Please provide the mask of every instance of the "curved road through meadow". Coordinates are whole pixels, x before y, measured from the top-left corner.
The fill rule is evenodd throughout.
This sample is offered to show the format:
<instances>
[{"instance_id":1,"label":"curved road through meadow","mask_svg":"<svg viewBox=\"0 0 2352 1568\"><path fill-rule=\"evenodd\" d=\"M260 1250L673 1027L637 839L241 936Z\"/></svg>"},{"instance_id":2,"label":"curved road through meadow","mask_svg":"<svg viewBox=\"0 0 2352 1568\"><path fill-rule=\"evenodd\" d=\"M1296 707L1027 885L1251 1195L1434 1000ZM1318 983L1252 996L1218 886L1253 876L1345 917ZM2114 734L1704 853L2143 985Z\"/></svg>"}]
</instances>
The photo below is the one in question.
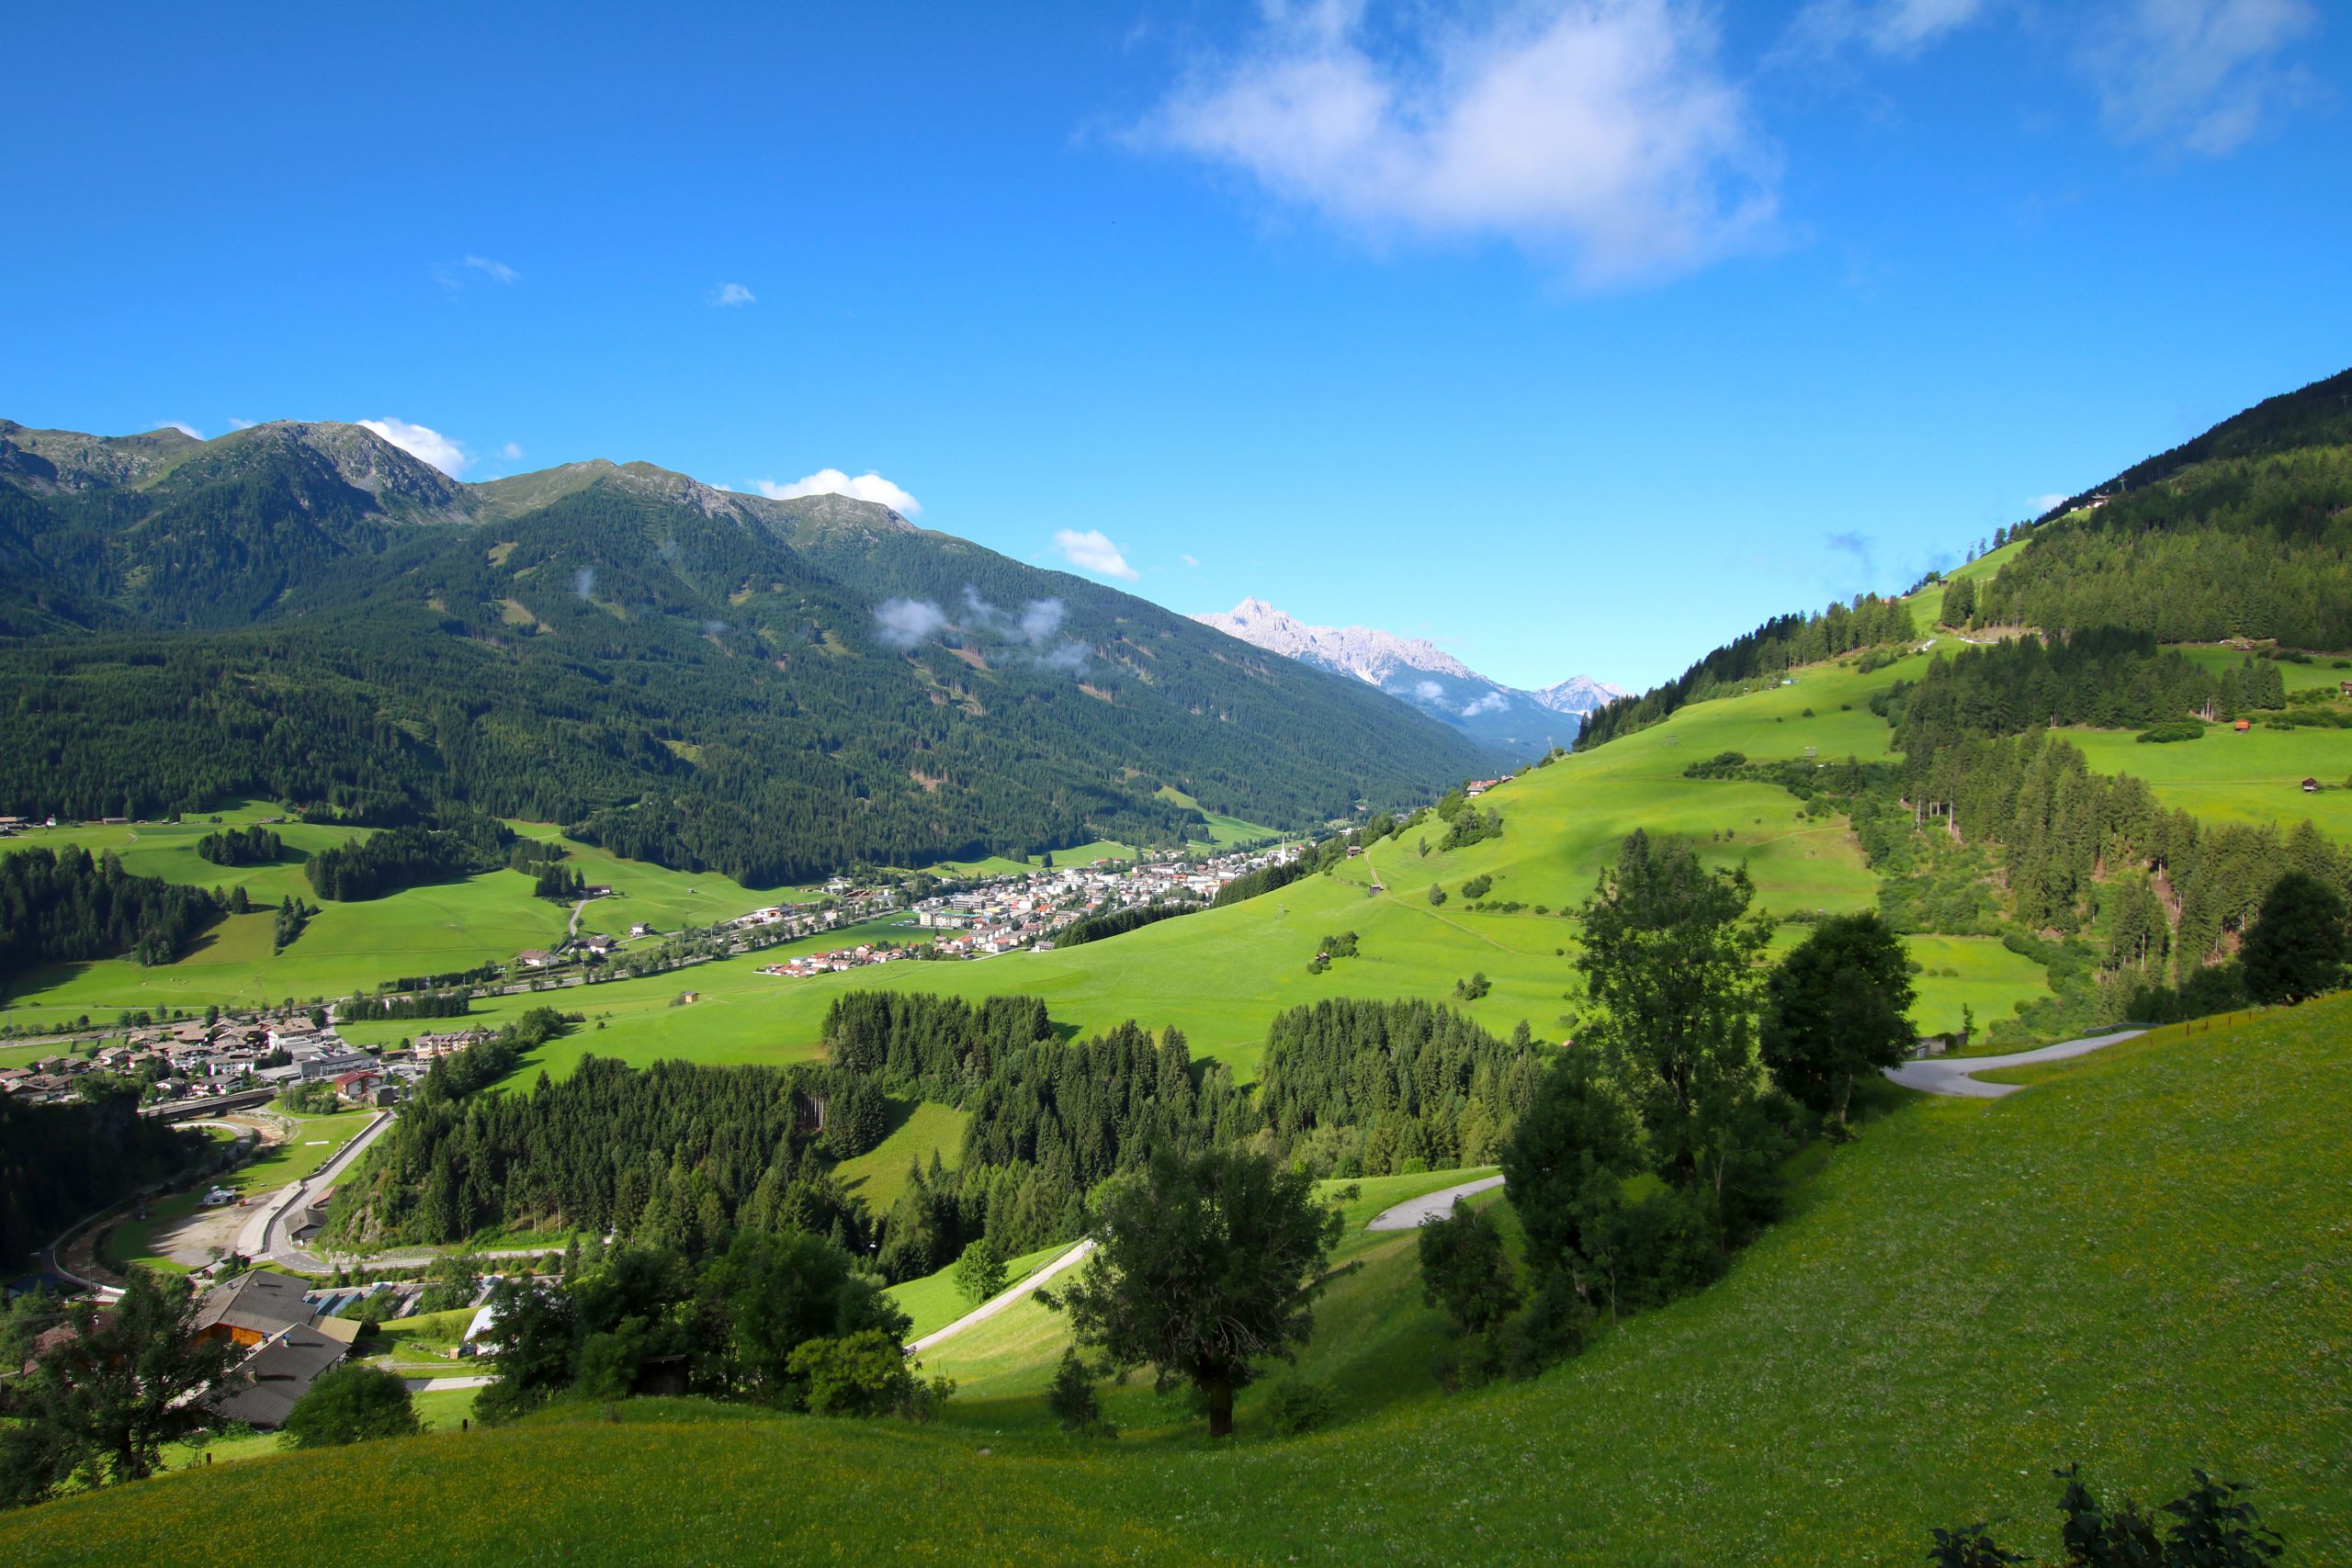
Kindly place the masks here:
<instances>
[{"instance_id":1,"label":"curved road through meadow","mask_svg":"<svg viewBox=\"0 0 2352 1568\"><path fill-rule=\"evenodd\" d=\"M1962 1058L1921 1058L1884 1070L1884 1076L1895 1084L1926 1092L1963 1098L1994 1099L2005 1097L2026 1086L1981 1082L1972 1075L1978 1072L2030 1066L2075 1057L2146 1032L2144 1029L2130 1028L2009 1055Z\"/></svg>"}]
</instances>

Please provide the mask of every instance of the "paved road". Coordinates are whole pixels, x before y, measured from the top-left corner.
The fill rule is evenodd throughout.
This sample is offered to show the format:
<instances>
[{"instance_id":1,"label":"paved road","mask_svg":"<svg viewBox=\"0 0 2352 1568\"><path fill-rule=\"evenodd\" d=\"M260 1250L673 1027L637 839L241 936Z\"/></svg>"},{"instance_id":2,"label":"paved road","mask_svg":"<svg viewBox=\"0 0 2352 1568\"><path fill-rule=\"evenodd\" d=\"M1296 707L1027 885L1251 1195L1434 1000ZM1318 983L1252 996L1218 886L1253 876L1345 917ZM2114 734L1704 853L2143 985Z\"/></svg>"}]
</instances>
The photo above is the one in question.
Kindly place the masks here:
<instances>
[{"instance_id":1,"label":"paved road","mask_svg":"<svg viewBox=\"0 0 2352 1568\"><path fill-rule=\"evenodd\" d=\"M411 1393L481 1388L489 1385L494 1379L487 1375L403 1379Z\"/></svg>"},{"instance_id":2,"label":"paved road","mask_svg":"<svg viewBox=\"0 0 2352 1568\"><path fill-rule=\"evenodd\" d=\"M313 1269L316 1262L280 1235L280 1221L299 1206L328 1190L339 1174L349 1167L393 1122L393 1112L384 1111L307 1178L291 1184L264 1201L260 1211L240 1230L236 1252L256 1263L280 1260L299 1269Z\"/></svg>"},{"instance_id":3,"label":"paved road","mask_svg":"<svg viewBox=\"0 0 2352 1568\"><path fill-rule=\"evenodd\" d=\"M1023 1299L1057 1274L1080 1262L1093 1250L1094 1243L1091 1239L1082 1241L1015 1285L944 1327L914 1342L908 1348L910 1353L919 1353L994 1315Z\"/></svg>"},{"instance_id":4,"label":"paved road","mask_svg":"<svg viewBox=\"0 0 2352 1568\"><path fill-rule=\"evenodd\" d=\"M1975 1073L2072 1058L2147 1032L2135 1027L2005 1055L1961 1058L1922 1058L1885 1070L1885 1077L1901 1086L1927 1092L1958 1097L1993 1099L2007 1096L2024 1086L1982 1082L1973 1077Z\"/></svg>"},{"instance_id":5,"label":"paved road","mask_svg":"<svg viewBox=\"0 0 2352 1568\"><path fill-rule=\"evenodd\" d=\"M1374 1215L1364 1227L1369 1231L1406 1231L1418 1229L1428 1218L1450 1216L1454 1200L1503 1186L1505 1179L1500 1174L1448 1188L1401 1202Z\"/></svg>"}]
</instances>

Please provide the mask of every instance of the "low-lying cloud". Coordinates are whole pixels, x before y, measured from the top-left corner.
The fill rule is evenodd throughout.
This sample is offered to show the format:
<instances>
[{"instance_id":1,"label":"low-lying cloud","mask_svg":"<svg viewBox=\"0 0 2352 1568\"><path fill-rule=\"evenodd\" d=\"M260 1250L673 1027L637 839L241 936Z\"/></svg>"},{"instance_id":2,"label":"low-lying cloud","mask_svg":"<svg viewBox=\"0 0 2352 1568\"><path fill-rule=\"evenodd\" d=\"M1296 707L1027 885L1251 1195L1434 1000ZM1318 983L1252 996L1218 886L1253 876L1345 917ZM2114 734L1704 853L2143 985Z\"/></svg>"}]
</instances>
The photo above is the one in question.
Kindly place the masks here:
<instances>
[{"instance_id":1,"label":"low-lying cloud","mask_svg":"<svg viewBox=\"0 0 2352 1568\"><path fill-rule=\"evenodd\" d=\"M839 494L881 504L910 517L919 514L922 509L918 500L903 488L873 471L854 477L838 468L826 468L786 484L767 478L753 481L755 491L772 500L786 500L819 494Z\"/></svg>"},{"instance_id":2,"label":"low-lying cloud","mask_svg":"<svg viewBox=\"0 0 2352 1568\"><path fill-rule=\"evenodd\" d=\"M1068 616L1066 602L1057 597L1028 601L1014 612L989 603L969 583L962 590L960 611L953 614L934 601L899 598L886 601L874 611L876 637L887 646L903 652L943 634L952 634L966 645L983 648L995 659L1025 660L1043 670L1077 671L1085 668L1086 646L1076 638L1056 641Z\"/></svg>"},{"instance_id":3,"label":"low-lying cloud","mask_svg":"<svg viewBox=\"0 0 2352 1568\"><path fill-rule=\"evenodd\" d=\"M935 603L908 599L889 599L877 605L874 612L876 639L888 646L906 652L949 626L949 618Z\"/></svg>"}]
</instances>

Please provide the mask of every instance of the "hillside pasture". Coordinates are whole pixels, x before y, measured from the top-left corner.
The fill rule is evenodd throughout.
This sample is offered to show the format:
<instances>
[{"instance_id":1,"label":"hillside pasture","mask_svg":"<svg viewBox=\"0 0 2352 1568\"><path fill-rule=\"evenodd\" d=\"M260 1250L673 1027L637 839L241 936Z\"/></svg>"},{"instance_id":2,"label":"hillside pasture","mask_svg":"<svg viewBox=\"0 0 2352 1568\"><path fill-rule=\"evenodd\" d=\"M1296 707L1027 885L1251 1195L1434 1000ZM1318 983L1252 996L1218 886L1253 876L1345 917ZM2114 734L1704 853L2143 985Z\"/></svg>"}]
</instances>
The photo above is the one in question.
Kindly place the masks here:
<instances>
[{"instance_id":1,"label":"hillside pasture","mask_svg":"<svg viewBox=\"0 0 2352 1568\"><path fill-rule=\"evenodd\" d=\"M2245 1483L2298 1563L2352 1559L2352 1411L2342 1395L2352 1268L2335 1155L2352 1110L2352 998L2340 997L2210 1030L2166 1029L2046 1070L2030 1091L1998 1101L1912 1099L1815 1164L1782 1220L1699 1294L1610 1327L1589 1351L1532 1382L1405 1401L1301 1440L1276 1440L1247 1404L1235 1439L1216 1446L1195 1435L1085 1445L1002 1424L978 1425L995 1373L972 1347L969 1411L931 1428L779 1416L663 1400L554 1414L503 1430L420 1438L164 1478L0 1517L0 1553L22 1564L171 1557L187 1540L222 1538L252 1518L300 1513L310 1551L356 1556L412 1550L459 1564L569 1553L712 1562L754 1551L861 1562L1014 1552L1039 1562L1111 1559L1690 1565L1721 1562L1917 1563L1933 1526L1991 1518L2012 1547L2056 1555L2053 1468L2076 1461L2104 1488L2157 1499L2177 1494L2192 1464ZM1346 1376L1414 1376L1409 1344ZM1418 1298L1403 1269L1381 1292L1401 1324Z\"/></svg>"}]
</instances>

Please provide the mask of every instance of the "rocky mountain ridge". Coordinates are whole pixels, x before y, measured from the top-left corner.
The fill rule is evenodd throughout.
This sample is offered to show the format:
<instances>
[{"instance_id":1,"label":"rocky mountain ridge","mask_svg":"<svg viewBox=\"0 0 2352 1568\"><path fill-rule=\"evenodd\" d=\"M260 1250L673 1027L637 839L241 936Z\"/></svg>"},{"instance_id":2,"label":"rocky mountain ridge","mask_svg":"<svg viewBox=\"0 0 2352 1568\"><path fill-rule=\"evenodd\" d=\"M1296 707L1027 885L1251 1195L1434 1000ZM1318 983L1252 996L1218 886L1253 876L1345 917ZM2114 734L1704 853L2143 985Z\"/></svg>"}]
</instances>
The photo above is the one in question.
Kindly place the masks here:
<instances>
[{"instance_id":1,"label":"rocky mountain ridge","mask_svg":"<svg viewBox=\"0 0 2352 1568\"><path fill-rule=\"evenodd\" d=\"M1577 675L1535 693L1509 687L1477 672L1429 641L1359 626L1329 626L1309 625L1251 595L1227 613L1196 615L1194 620L1256 647L1334 673L1349 675L1463 731L1473 739L1517 756L1531 756L1573 743L1582 715L1623 693L1589 676Z\"/></svg>"}]
</instances>

